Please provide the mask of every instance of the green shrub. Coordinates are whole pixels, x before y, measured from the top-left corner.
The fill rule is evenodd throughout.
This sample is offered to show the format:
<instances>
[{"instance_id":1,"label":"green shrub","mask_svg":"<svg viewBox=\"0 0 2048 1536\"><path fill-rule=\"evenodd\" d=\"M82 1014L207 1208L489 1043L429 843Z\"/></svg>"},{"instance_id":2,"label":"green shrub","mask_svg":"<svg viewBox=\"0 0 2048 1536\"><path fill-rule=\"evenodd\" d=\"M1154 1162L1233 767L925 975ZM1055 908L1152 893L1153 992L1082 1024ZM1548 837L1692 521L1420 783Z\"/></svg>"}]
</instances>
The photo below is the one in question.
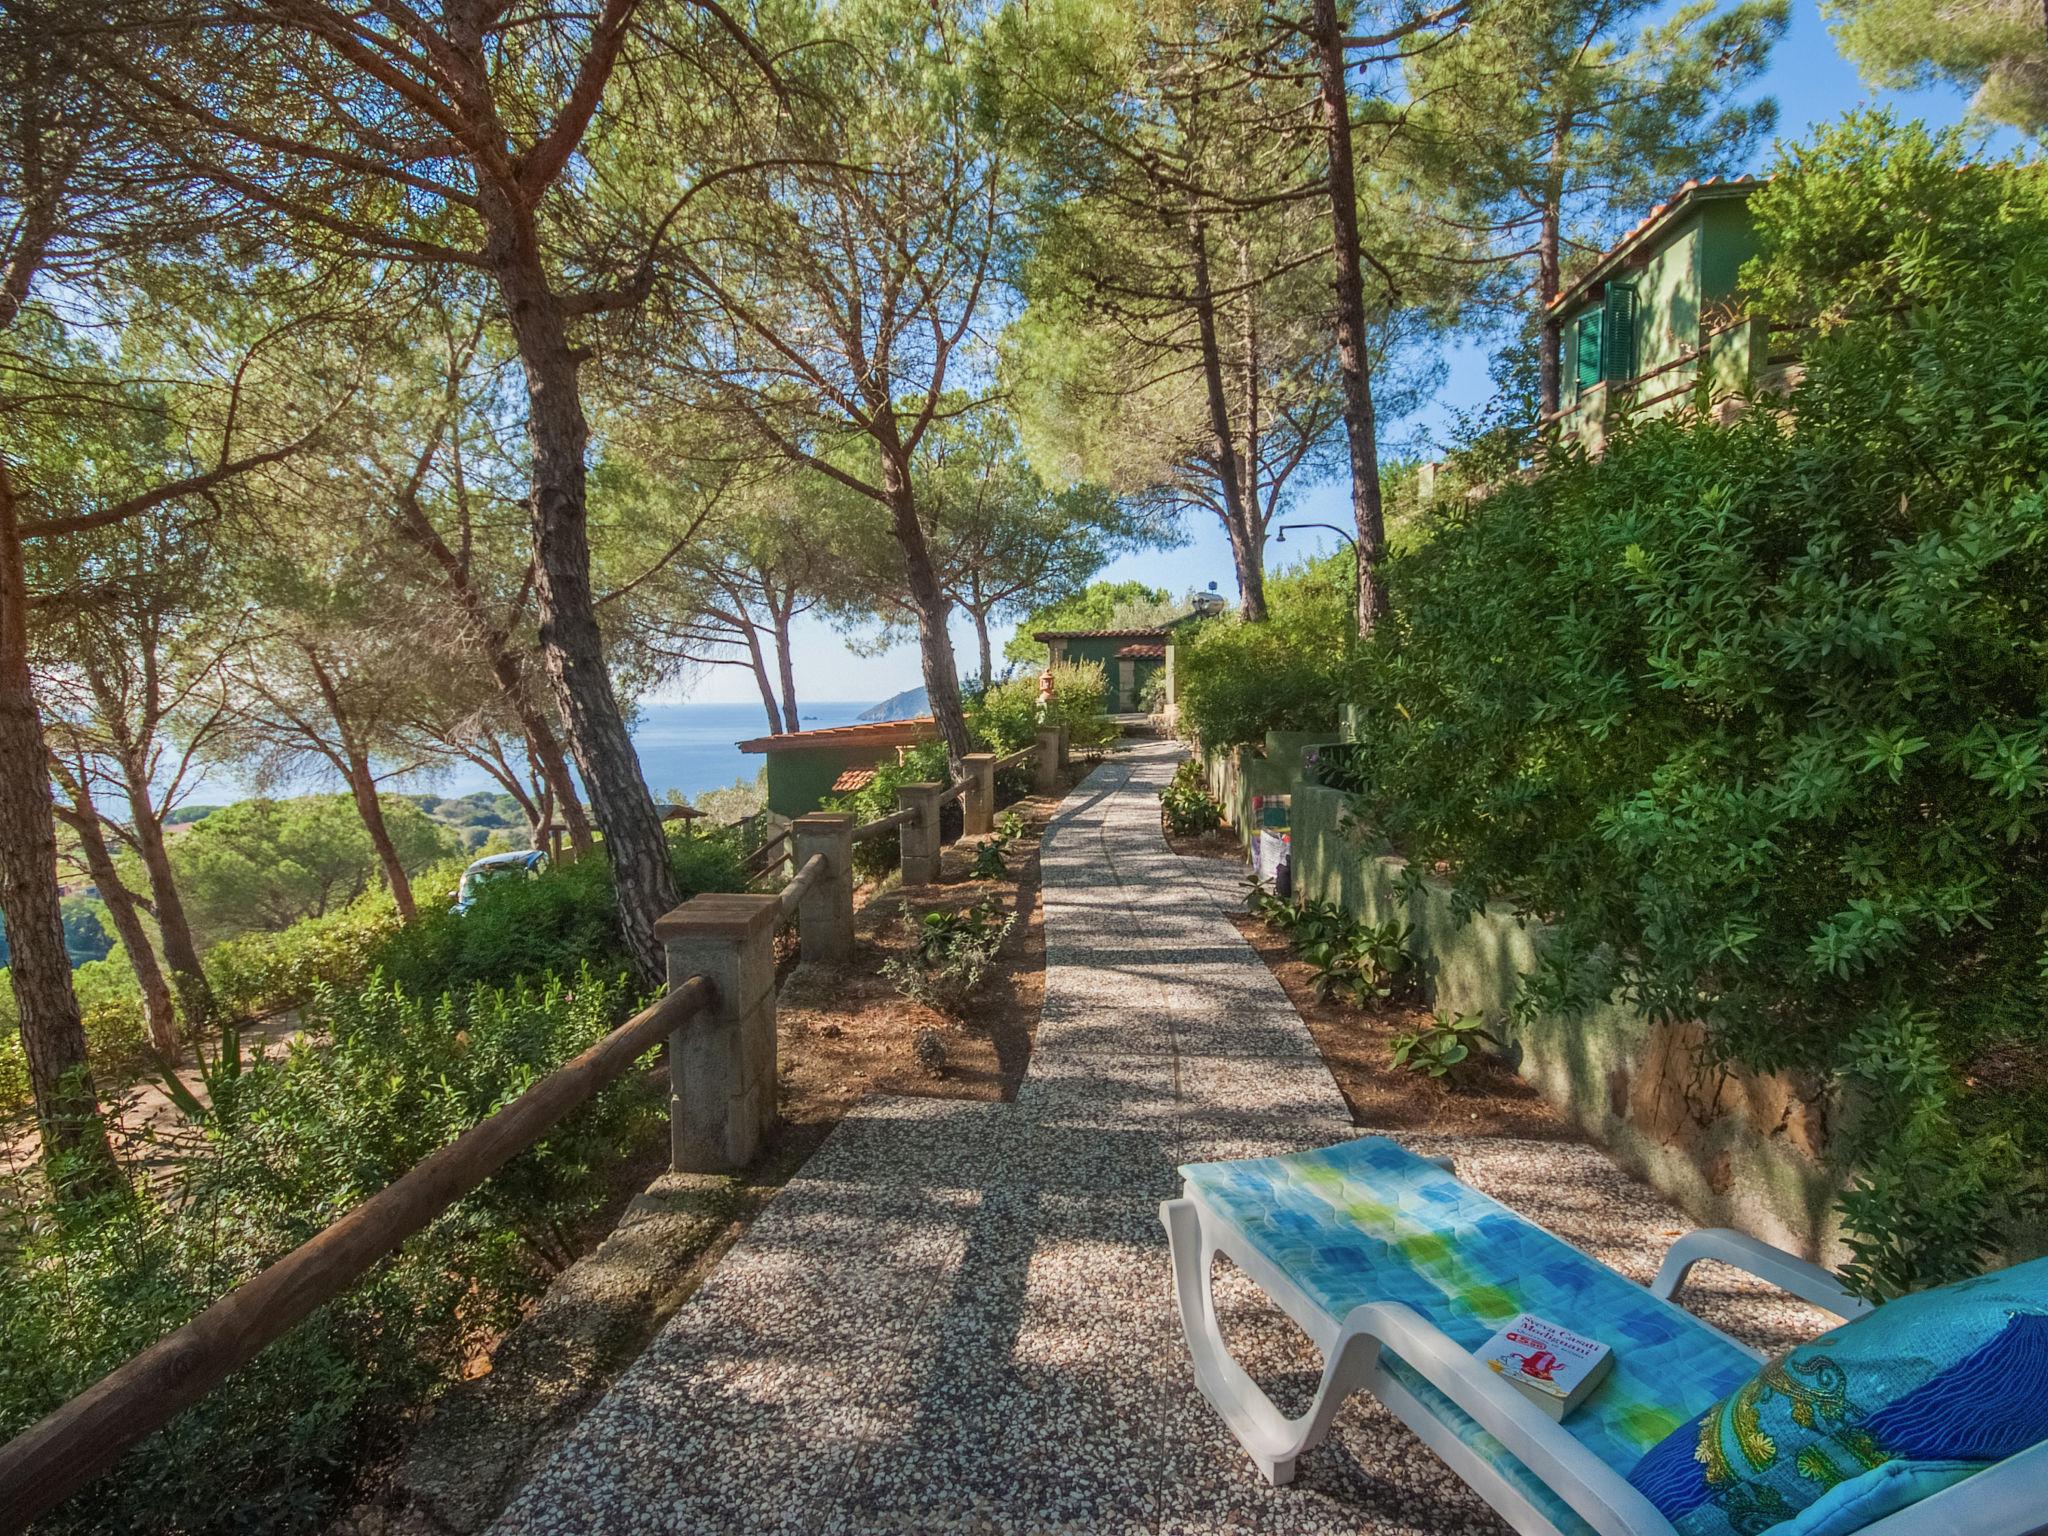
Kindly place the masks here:
<instances>
[{"instance_id":1,"label":"green shrub","mask_svg":"<svg viewBox=\"0 0 2048 1536\"><path fill-rule=\"evenodd\" d=\"M1413 874L1445 860L1465 911L1497 898L1555 921L1520 1011L1557 1017L1617 996L1660 1018L1700 1019L1718 1056L1761 1069L1810 1071L1842 1091L1836 1150L1857 1175L1844 1205L1858 1287L1876 1295L1969 1273L2041 1209L2048 1148L2048 738L2041 639L2048 550L2048 207L2036 169L1958 172L1954 147L1863 119L1794 154L1753 200L1765 252L1744 280L1820 318L1788 416L1759 409L1724 427L1692 417L1634 424L1594 463L1559 445L1541 475L1446 512L1427 545L1391 567L1392 612L1363 651L1355 696L1368 723L1349 765L1360 819L1401 846ZM1946 155L1943 174L1911 174L1912 217L1893 217L1894 162ZM1849 267L1831 287L1830 243Z\"/></svg>"},{"instance_id":2,"label":"green shrub","mask_svg":"<svg viewBox=\"0 0 2048 1536\"><path fill-rule=\"evenodd\" d=\"M141 1070L148 1034L142 1011L140 993L124 951L117 945L106 957L78 966L72 973L86 1039L88 1066L103 1095L107 1086L129 1080ZM27 1106L32 1097L11 982L6 971L0 969L0 1113Z\"/></svg>"},{"instance_id":3,"label":"green shrub","mask_svg":"<svg viewBox=\"0 0 2048 1536\"><path fill-rule=\"evenodd\" d=\"M62 1212L21 1201L5 1208L0 1258L0 1437L14 1434L420 1160L612 1027L631 1001L627 992L588 973L536 987L422 1001L383 987L327 995L322 1004L331 1042L251 1065L220 1097L203 1145L175 1166L173 1188L145 1187L82 1211ZM137 1449L45 1523L52 1532L291 1531L320 1528L366 1457L388 1447L413 1406L450 1375L469 1350L505 1326L566 1252L564 1234L600 1207L619 1162L662 1140L663 1094L638 1073L628 1075L354 1286Z\"/></svg>"},{"instance_id":4,"label":"green shrub","mask_svg":"<svg viewBox=\"0 0 2048 1536\"><path fill-rule=\"evenodd\" d=\"M992 894L966 910L955 913L936 910L924 913L916 925L916 940L911 957L886 961L882 969L904 996L945 1013L957 1015L985 979L1016 918L1005 915L999 898Z\"/></svg>"},{"instance_id":5,"label":"green shrub","mask_svg":"<svg viewBox=\"0 0 2048 1536\"><path fill-rule=\"evenodd\" d=\"M967 714L970 733L982 749L1006 755L1034 742L1040 725L1038 675L1034 672L990 686L968 701Z\"/></svg>"},{"instance_id":6,"label":"green shrub","mask_svg":"<svg viewBox=\"0 0 2048 1536\"><path fill-rule=\"evenodd\" d=\"M1104 745L1113 738L1115 728L1103 710L1108 693L1105 670L1098 662L1062 662L1050 668L1054 684L1049 698L1041 699L1042 668L994 685L969 702L967 715L970 732L984 749L1007 755L1032 743L1041 726L1067 726L1071 745L1087 747Z\"/></svg>"},{"instance_id":7,"label":"green shrub","mask_svg":"<svg viewBox=\"0 0 2048 1536\"><path fill-rule=\"evenodd\" d=\"M279 932L250 932L210 947L202 961L216 998L225 1012L236 1018L253 1019L306 1003L320 986L344 986L362 977L401 927L390 893L377 888L334 912L300 921ZM417 895L423 908L433 901L437 887L423 874Z\"/></svg>"},{"instance_id":8,"label":"green shrub","mask_svg":"<svg viewBox=\"0 0 2048 1536\"><path fill-rule=\"evenodd\" d=\"M916 783L943 783L949 780L949 762L943 741L927 741L906 749L900 762L878 764L874 777L859 790L826 799L823 809L851 813L859 824L882 818L898 810L901 786ZM854 844L853 864L856 874L865 880L881 879L900 864L900 838L895 834L867 838ZM960 813L956 802L950 802L942 813L942 829L949 821L957 836Z\"/></svg>"},{"instance_id":9,"label":"green shrub","mask_svg":"<svg viewBox=\"0 0 2048 1536\"><path fill-rule=\"evenodd\" d=\"M1269 618L1261 624L1233 618L1214 618L1181 630L1176 641L1176 688L1180 725L1207 749L1262 743L1268 730L1322 729L1334 724L1343 698L1344 678L1355 622L1352 593L1355 574L1348 554L1338 554L1274 574L1267 582Z\"/></svg>"},{"instance_id":10,"label":"green shrub","mask_svg":"<svg viewBox=\"0 0 2048 1536\"><path fill-rule=\"evenodd\" d=\"M1319 999L1341 998L1360 1008L1375 1009L1386 1006L1411 987L1415 978L1414 958L1408 947L1410 935L1406 924L1393 917L1378 925L1351 918L1331 938L1300 947L1300 953L1313 969L1312 983Z\"/></svg>"},{"instance_id":11,"label":"green shrub","mask_svg":"<svg viewBox=\"0 0 2048 1536\"><path fill-rule=\"evenodd\" d=\"M394 933L375 953L374 962L386 980L422 998L479 984L503 986L522 979L572 974L585 965L604 975L619 975L630 968L617 925L614 881L601 847L594 855L556 865L528 879L492 881L481 886L466 912L439 903L421 910L415 921ZM691 836L677 830L668 837L669 858L679 900L704 891L738 891L746 886L737 845L720 834Z\"/></svg>"},{"instance_id":12,"label":"green shrub","mask_svg":"<svg viewBox=\"0 0 2048 1536\"><path fill-rule=\"evenodd\" d=\"M1104 668L1097 661L1062 662L1050 668L1053 681L1052 695L1043 708L1043 724L1066 727L1071 747L1086 749L1103 747L1116 738L1117 728L1104 711L1108 690Z\"/></svg>"},{"instance_id":13,"label":"green shrub","mask_svg":"<svg viewBox=\"0 0 2048 1536\"><path fill-rule=\"evenodd\" d=\"M1222 825L1222 811L1209 793L1200 764L1191 758L1179 763L1167 786L1159 791L1166 826L1169 831L1179 836L1196 836L1214 830Z\"/></svg>"},{"instance_id":14,"label":"green shrub","mask_svg":"<svg viewBox=\"0 0 2048 1536\"><path fill-rule=\"evenodd\" d=\"M1459 1015L1454 1020L1439 1014L1431 1025L1422 1030L1396 1036L1390 1043L1390 1061L1392 1065L1439 1081L1453 1077L1471 1060L1477 1047L1483 1043L1499 1050L1503 1043L1484 1026L1484 1018L1476 1014Z\"/></svg>"}]
</instances>

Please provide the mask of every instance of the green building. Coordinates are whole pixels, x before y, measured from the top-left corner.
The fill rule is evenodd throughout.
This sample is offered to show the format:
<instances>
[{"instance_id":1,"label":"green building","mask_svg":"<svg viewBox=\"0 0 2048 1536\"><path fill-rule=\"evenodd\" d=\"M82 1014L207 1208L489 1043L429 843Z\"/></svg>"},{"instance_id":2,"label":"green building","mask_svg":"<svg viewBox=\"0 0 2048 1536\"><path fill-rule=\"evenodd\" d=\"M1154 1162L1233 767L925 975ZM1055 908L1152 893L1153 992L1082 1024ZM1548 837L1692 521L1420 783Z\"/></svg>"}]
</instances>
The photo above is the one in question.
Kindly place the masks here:
<instances>
[{"instance_id":1,"label":"green building","mask_svg":"<svg viewBox=\"0 0 2048 1536\"><path fill-rule=\"evenodd\" d=\"M1690 404L1697 385L1705 381L1714 410L1737 409L1753 395L1785 388L1794 358L1770 354L1767 327L1741 314L1736 305L1737 272L1758 247L1747 200L1758 182L1744 178L1687 182L1675 196L1655 208L1552 304L1552 313L1562 317L1559 428L1597 454L1622 410L1655 416Z\"/></svg>"},{"instance_id":2,"label":"green building","mask_svg":"<svg viewBox=\"0 0 2048 1536\"><path fill-rule=\"evenodd\" d=\"M1196 611L1154 627L1041 631L1032 637L1048 646L1050 663L1094 661L1102 665L1108 687L1105 708L1114 714L1140 710L1148 682L1166 666L1166 649L1177 629L1195 619L1221 609L1220 599L1211 604L1198 601Z\"/></svg>"},{"instance_id":3,"label":"green building","mask_svg":"<svg viewBox=\"0 0 2048 1536\"><path fill-rule=\"evenodd\" d=\"M768 811L786 819L818 810L826 797L863 788L877 766L897 761L903 749L937 736L936 722L929 715L910 719L859 724L772 735L739 742L739 751L764 755Z\"/></svg>"}]
</instances>

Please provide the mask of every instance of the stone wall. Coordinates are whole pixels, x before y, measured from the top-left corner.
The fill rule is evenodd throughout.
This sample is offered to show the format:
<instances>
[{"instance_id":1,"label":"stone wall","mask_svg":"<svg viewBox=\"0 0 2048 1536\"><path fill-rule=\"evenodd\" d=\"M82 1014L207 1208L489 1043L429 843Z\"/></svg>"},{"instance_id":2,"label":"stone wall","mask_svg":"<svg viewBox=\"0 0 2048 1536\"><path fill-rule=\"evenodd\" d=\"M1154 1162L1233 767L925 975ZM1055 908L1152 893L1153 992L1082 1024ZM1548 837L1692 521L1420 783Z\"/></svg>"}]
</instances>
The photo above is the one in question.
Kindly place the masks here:
<instances>
[{"instance_id":1,"label":"stone wall","mask_svg":"<svg viewBox=\"0 0 2048 1536\"><path fill-rule=\"evenodd\" d=\"M1347 796L1301 780L1301 749L1336 734L1274 733L1263 757L1241 750L1205 755L1210 781L1233 826L1244 827L1252 793L1291 794L1292 870L1297 896L1334 901L1375 922L1397 913L1408 922L1434 1007L1448 1012L1483 1014L1508 1041L1515 1066L1574 1125L1704 1224L1736 1227L1829 1264L1844 1257L1832 1208L1841 1180L1825 1161L1826 1103L1811 1083L1714 1066L1703 1055L1698 1025L1658 1024L1632 1009L1609 1005L1582 1017L1537 1019L1525 1028L1509 1029L1507 1015L1521 973L1534 967L1544 928L1499 907L1463 922L1454 914L1447 883L1430 877L1415 895L1402 897L1397 884L1406 864L1347 825Z\"/></svg>"}]
</instances>

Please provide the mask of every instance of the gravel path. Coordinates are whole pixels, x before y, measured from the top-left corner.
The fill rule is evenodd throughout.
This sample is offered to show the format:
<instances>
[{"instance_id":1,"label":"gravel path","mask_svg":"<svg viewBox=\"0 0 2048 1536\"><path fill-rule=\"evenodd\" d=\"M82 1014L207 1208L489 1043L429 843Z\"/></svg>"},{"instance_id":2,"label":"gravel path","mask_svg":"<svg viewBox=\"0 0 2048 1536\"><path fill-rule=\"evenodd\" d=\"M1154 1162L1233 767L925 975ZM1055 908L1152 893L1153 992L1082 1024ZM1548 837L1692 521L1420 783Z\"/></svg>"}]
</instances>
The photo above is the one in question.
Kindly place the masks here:
<instances>
[{"instance_id":1,"label":"gravel path","mask_svg":"<svg viewBox=\"0 0 2048 1536\"><path fill-rule=\"evenodd\" d=\"M1170 853L1159 833L1157 793L1180 753L1163 743L1142 745L1102 766L1070 796L1043 844L1046 999L1031 1066L1015 1104L871 1098L835 1132L499 1521L499 1532L853 1533L1417 1533L1490 1536L1507 1529L1387 1414L1355 1400L1288 1490L1268 1490L1193 1388L1170 1297L1157 1202L1177 1192L1179 1162L1300 1150L1359 1134L1288 998L1224 916L1230 885ZM1410 1144L1457 1157L1461 1175L1633 1277L1644 1280L1684 1218L1589 1147L1432 1136ZM1290 1413L1312 1392L1319 1362L1292 1325L1241 1283L1219 1285L1219 1306L1238 1354ZM1816 1316L1732 1277L1726 1290L1692 1293L1706 1315L1759 1343L1778 1343L1813 1332Z\"/></svg>"}]
</instances>

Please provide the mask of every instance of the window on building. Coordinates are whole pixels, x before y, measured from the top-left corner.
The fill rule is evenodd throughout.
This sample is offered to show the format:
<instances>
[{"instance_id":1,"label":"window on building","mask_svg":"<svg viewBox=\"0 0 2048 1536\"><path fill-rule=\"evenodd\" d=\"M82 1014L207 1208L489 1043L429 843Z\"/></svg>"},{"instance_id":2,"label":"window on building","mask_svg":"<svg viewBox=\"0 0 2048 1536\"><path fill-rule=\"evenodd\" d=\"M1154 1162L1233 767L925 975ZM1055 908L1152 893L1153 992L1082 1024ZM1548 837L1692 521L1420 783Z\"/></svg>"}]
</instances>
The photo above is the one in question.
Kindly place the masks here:
<instances>
[{"instance_id":1,"label":"window on building","mask_svg":"<svg viewBox=\"0 0 2048 1536\"><path fill-rule=\"evenodd\" d=\"M1572 373L1572 395L1575 400L1582 391L1598 383L1601 378L1601 337L1602 313L1596 310L1580 317L1576 326L1575 358Z\"/></svg>"},{"instance_id":2,"label":"window on building","mask_svg":"<svg viewBox=\"0 0 2048 1536\"><path fill-rule=\"evenodd\" d=\"M1627 380L1636 376L1636 335L1637 293L1633 284L1610 283L1607 290L1602 331L1603 357L1600 375L1609 380Z\"/></svg>"}]
</instances>

